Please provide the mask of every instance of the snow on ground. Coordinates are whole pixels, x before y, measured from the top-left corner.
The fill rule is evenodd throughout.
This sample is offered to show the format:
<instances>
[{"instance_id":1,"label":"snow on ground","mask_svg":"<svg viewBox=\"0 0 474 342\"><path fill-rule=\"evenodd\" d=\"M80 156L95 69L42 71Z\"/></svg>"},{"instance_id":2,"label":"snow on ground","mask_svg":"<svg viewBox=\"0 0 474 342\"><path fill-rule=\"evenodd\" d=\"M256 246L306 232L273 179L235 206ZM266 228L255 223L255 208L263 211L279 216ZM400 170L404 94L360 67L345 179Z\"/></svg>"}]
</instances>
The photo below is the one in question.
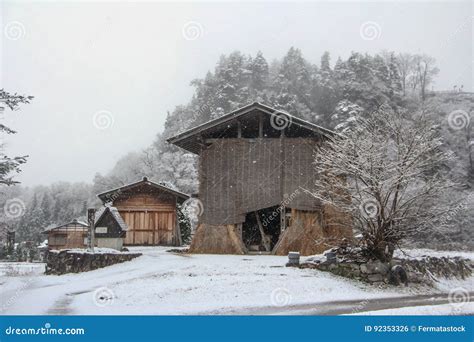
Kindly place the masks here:
<instances>
[{"instance_id":1,"label":"snow on ground","mask_svg":"<svg viewBox=\"0 0 474 342\"><path fill-rule=\"evenodd\" d=\"M88 314L92 315L111 314L209 314L224 313L244 308L261 307L273 307L277 309L283 306L351 299L367 300L373 298L413 294L413 288L397 287L379 288L316 270L284 267L288 257L278 256L224 255L193 255L168 253L166 247L143 247L141 248L130 248L130 252L142 252L144 255L131 261L92 271L79 274L68 274L60 276L38 274L19 276L0 276L0 314ZM463 286L472 292L472 279L463 282L445 283L447 287Z\"/></svg>"},{"instance_id":2,"label":"snow on ground","mask_svg":"<svg viewBox=\"0 0 474 342\"><path fill-rule=\"evenodd\" d=\"M73 253L90 254L94 253L95 254L127 254L130 252L122 252L115 249L100 247L102 248L95 247L93 252L87 249L82 249L78 248L68 249L52 250L51 252L55 253L59 253L65 251L69 253Z\"/></svg>"},{"instance_id":3,"label":"snow on ground","mask_svg":"<svg viewBox=\"0 0 474 342\"><path fill-rule=\"evenodd\" d=\"M474 260L474 252L458 251L439 251L428 249L403 249L403 251L397 249L394 254L395 257L406 258L418 259L424 256L439 257L437 258L444 257L460 257L468 259Z\"/></svg>"},{"instance_id":4,"label":"snow on ground","mask_svg":"<svg viewBox=\"0 0 474 342\"><path fill-rule=\"evenodd\" d=\"M0 262L0 277L5 276L10 277L17 276L38 275L44 273L45 265L44 263L38 263L16 262Z\"/></svg>"},{"instance_id":5,"label":"snow on ground","mask_svg":"<svg viewBox=\"0 0 474 342\"><path fill-rule=\"evenodd\" d=\"M474 302L470 302L462 305L442 304L444 305L431 305L412 307L371 311L357 313L357 315L474 315Z\"/></svg>"}]
</instances>

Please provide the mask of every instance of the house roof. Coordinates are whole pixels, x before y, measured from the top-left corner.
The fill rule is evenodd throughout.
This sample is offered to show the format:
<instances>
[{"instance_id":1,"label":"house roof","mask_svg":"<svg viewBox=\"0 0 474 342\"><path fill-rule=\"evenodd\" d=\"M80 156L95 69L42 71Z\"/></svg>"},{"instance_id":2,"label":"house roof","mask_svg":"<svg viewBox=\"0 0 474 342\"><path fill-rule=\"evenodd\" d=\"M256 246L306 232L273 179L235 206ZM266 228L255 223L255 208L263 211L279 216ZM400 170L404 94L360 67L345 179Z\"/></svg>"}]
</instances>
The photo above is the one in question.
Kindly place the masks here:
<instances>
[{"instance_id":1,"label":"house roof","mask_svg":"<svg viewBox=\"0 0 474 342\"><path fill-rule=\"evenodd\" d=\"M73 226L75 228L79 227L88 228L88 224L84 222L74 219L73 221L63 224L56 226L53 225L46 228L42 233L46 233L52 230L63 228L67 228L65 229L71 228L72 230Z\"/></svg>"},{"instance_id":2,"label":"house roof","mask_svg":"<svg viewBox=\"0 0 474 342\"><path fill-rule=\"evenodd\" d=\"M163 191L171 194L181 199L188 199L189 195L160 184L150 181L147 177L143 177L143 179L139 181L113 189L104 192L97 195L102 201L104 203L110 202L112 197L115 193L124 191L143 185L148 185L152 187Z\"/></svg>"},{"instance_id":3,"label":"house roof","mask_svg":"<svg viewBox=\"0 0 474 342\"><path fill-rule=\"evenodd\" d=\"M198 136L211 132L221 130L223 131L229 129L229 123L255 115L255 111L266 114L271 117L277 114L284 114L290 123L306 131L312 132L323 135L332 135L337 134L330 130L299 118L282 111L257 102L254 102L222 116L190 129L168 139L167 142L178 146L195 154L199 154L200 148L200 144L198 140Z\"/></svg>"},{"instance_id":4,"label":"house roof","mask_svg":"<svg viewBox=\"0 0 474 342\"><path fill-rule=\"evenodd\" d=\"M111 214L111 215L123 231L127 231L128 230L128 226L124 221L116 207L108 206L106 206L101 208L96 212L95 225L99 222L102 217L108 212L112 213Z\"/></svg>"}]
</instances>

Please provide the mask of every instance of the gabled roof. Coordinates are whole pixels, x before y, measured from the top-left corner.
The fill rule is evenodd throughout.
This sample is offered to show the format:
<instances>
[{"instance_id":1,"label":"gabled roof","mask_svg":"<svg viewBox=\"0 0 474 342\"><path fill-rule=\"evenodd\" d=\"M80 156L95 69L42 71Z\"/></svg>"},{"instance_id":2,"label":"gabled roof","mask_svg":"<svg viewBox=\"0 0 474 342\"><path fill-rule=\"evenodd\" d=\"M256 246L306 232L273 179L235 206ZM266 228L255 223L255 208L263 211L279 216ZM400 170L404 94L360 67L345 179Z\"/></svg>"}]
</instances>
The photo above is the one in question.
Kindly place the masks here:
<instances>
[{"instance_id":1,"label":"gabled roof","mask_svg":"<svg viewBox=\"0 0 474 342\"><path fill-rule=\"evenodd\" d=\"M152 187L163 191L171 194L181 199L188 199L189 195L160 184L150 181L149 181L147 177L143 177L143 179L139 181L113 189L104 192L97 195L102 201L104 203L110 202L110 199L114 197L113 195L119 192L125 191L143 185L148 185Z\"/></svg>"},{"instance_id":2,"label":"gabled roof","mask_svg":"<svg viewBox=\"0 0 474 342\"><path fill-rule=\"evenodd\" d=\"M82 227L87 228L89 227L87 223L74 219L73 221L57 226L50 226L45 229L42 233L46 233L52 230L56 229L74 227Z\"/></svg>"},{"instance_id":3,"label":"gabled roof","mask_svg":"<svg viewBox=\"0 0 474 342\"><path fill-rule=\"evenodd\" d=\"M128 230L128 226L124 221L116 207L107 206L103 207L96 212L95 225L96 226L97 224L104 215L109 211L111 215L123 231L127 231Z\"/></svg>"},{"instance_id":4,"label":"gabled roof","mask_svg":"<svg viewBox=\"0 0 474 342\"><path fill-rule=\"evenodd\" d=\"M314 132L323 135L333 135L337 133L289 114L283 111L265 105L258 102L254 102L215 119L209 121L203 124L197 126L168 139L167 142L176 145L193 153L199 154L195 141L201 135L211 131L220 129L224 130L228 128L230 123L237 120L254 114L256 110L269 116L283 114L286 116L291 125L295 125L307 131Z\"/></svg>"}]
</instances>

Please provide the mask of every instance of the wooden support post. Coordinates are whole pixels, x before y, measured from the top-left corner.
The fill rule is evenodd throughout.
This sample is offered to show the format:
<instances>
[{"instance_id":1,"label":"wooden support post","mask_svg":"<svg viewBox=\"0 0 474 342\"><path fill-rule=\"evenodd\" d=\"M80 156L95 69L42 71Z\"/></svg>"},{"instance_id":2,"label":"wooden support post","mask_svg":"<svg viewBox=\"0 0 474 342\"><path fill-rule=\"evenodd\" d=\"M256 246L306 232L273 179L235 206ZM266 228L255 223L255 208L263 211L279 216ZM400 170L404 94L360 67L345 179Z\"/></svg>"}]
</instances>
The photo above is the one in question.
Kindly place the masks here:
<instances>
[{"instance_id":1,"label":"wooden support post","mask_svg":"<svg viewBox=\"0 0 474 342\"><path fill-rule=\"evenodd\" d=\"M242 138L242 129L241 125L242 126L240 121L237 121L237 136L239 139Z\"/></svg>"},{"instance_id":2,"label":"wooden support post","mask_svg":"<svg viewBox=\"0 0 474 342\"><path fill-rule=\"evenodd\" d=\"M263 138L263 117L260 113L259 118L259 138Z\"/></svg>"},{"instance_id":3,"label":"wooden support post","mask_svg":"<svg viewBox=\"0 0 474 342\"><path fill-rule=\"evenodd\" d=\"M285 206L282 205L281 207L280 216L280 227L282 233L286 228L286 210Z\"/></svg>"},{"instance_id":4,"label":"wooden support post","mask_svg":"<svg viewBox=\"0 0 474 342\"><path fill-rule=\"evenodd\" d=\"M261 236L263 245L266 251L269 252L271 251L271 241L268 235L266 234L265 234L262 223L257 211L254 211L255 214L258 226Z\"/></svg>"},{"instance_id":5,"label":"wooden support post","mask_svg":"<svg viewBox=\"0 0 474 342\"><path fill-rule=\"evenodd\" d=\"M175 197L175 226L176 224L175 231L176 237L175 241L175 245L180 246L182 245L181 230L180 231L179 221L179 217L178 210L181 210L177 208L179 205L177 197Z\"/></svg>"},{"instance_id":6,"label":"wooden support post","mask_svg":"<svg viewBox=\"0 0 474 342\"><path fill-rule=\"evenodd\" d=\"M88 224L89 228L88 241L88 247L91 252L94 253L95 235L95 214L96 210L92 208L88 209Z\"/></svg>"},{"instance_id":7,"label":"wooden support post","mask_svg":"<svg viewBox=\"0 0 474 342\"><path fill-rule=\"evenodd\" d=\"M285 208L283 202L285 199L285 178L284 180L285 172L285 168L286 164L285 160L285 138L284 129L282 129L280 139L280 157L283 162L280 167L280 191L282 198L280 216L280 229L282 233L285 229L286 227Z\"/></svg>"}]
</instances>

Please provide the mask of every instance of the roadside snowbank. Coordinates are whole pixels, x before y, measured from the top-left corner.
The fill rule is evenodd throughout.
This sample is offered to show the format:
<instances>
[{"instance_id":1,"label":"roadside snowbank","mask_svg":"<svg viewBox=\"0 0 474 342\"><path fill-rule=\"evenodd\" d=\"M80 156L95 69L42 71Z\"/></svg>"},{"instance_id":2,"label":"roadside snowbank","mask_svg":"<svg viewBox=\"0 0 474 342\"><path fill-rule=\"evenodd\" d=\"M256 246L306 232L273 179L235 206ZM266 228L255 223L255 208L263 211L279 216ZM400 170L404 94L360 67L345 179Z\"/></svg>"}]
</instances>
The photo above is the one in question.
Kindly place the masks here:
<instances>
[{"instance_id":1,"label":"roadside snowbank","mask_svg":"<svg viewBox=\"0 0 474 342\"><path fill-rule=\"evenodd\" d=\"M412 307L408 307L402 308L381 310L364 312L357 313L356 315L463 315L474 314L474 303L470 302L465 304L461 306L456 306L451 304L435 305L431 305Z\"/></svg>"}]
</instances>

